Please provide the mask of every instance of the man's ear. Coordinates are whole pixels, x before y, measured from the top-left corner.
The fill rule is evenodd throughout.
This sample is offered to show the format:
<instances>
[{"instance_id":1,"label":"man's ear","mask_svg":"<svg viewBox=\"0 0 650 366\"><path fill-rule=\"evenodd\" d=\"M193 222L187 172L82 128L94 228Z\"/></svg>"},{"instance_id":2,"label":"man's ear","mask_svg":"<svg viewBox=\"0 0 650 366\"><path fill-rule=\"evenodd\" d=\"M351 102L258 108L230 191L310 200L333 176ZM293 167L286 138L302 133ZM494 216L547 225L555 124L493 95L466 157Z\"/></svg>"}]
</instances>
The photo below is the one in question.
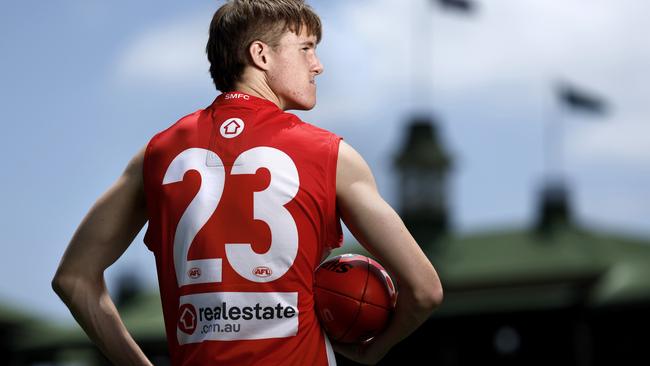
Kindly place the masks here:
<instances>
[{"instance_id":1,"label":"man's ear","mask_svg":"<svg viewBox=\"0 0 650 366\"><path fill-rule=\"evenodd\" d=\"M251 58L252 64L262 70L267 71L269 68L270 59L269 55L270 51L270 46L265 43L261 41L257 40L257 41L252 42L249 48L249 55Z\"/></svg>"}]
</instances>

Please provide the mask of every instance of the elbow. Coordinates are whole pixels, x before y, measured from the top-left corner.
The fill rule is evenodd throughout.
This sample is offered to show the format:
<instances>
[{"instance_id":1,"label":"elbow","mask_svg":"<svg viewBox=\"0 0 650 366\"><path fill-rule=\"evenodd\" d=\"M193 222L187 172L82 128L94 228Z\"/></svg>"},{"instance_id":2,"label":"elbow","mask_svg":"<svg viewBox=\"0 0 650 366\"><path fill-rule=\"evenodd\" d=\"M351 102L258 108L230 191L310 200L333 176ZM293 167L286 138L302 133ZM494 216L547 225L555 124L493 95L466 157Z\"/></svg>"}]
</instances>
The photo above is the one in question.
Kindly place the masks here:
<instances>
[{"instance_id":1,"label":"elbow","mask_svg":"<svg viewBox=\"0 0 650 366\"><path fill-rule=\"evenodd\" d=\"M433 293L430 299L430 304L434 310L441 306L444 298L443 288L439 280L436 285L433 291Z\"/></svg>"},{"instance_id":2,"label":"elbow","mask_svg":"<svg viewBox=\"0 0 650 366\"><path fill-rule=\"evenodd\" d=\"M62 275L57 272L53 278L51 282L51 285L54 292L62 299L67 295L65 294L70 292L69 289L71 286L69 285L69 281Z\"/></svg>"},{"instance_id":3,"label":"elbow","mask_svg":"<svg viewBox=\"0 0 650 366\"><path fill-rule=\"evenodd\" d=\"M437 278L433 281L427 282L427 284L416 290L412 293L413 302L416 308L424 312L432 312L442 304L444 296L442 286L439 280Z\"/></svg>"},{"instance_id":4,"label":"elbow","mask_svg":"<svg viewBox=\"0 0 650 366\"><path fill-rule=\"evenodd\" d=\"M64 303L68 304L72 301L89 294L98 292L105 288L103 277L103 272L92 267L94 266L71 265L61 264L58 268L51 281L51 285L53 290Z\"/></svg>"},{"instance_id":5,"label":"elbow","mask_svg":"<svg viewBox=\"0 0 650 366\"><path fill-rule=\"evenodd\" d=\"M433 311L439 307L442 303L443 299L443 292L442 287L438 284L437 286L433 286L423 290L415 297L417 306L422 309L426 311Z\"/></svg>"},{"instance_id":6,"label":"elbow","mask_svg":"<svg viewBox=\"0 0 650 366\"><path fill-rule=\"evenodd\" d=\"M60 271L58 271L53 278L51 282L51 286L54 291L59 297L62 300L66 303L70 300L77 291L84 291L80 287L84 283L81 277L70 274L65 274Z\"/></svg>"}]
</instances>

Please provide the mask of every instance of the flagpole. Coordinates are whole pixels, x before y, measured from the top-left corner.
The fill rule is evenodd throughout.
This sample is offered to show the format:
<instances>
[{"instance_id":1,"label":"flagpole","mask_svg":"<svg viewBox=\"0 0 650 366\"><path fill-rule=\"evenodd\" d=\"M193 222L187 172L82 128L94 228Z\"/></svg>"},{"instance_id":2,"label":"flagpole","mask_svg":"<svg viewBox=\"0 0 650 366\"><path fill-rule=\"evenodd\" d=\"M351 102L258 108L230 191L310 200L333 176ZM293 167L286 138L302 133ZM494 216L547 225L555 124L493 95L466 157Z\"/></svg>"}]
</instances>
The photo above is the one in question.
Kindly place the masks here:
<instances>
[{"instance_id":1,"label":"flagpole","mask_svg":"<svg viewBox=\"0 0 650 366\"><path fill-rule=\"evenodd\" d=\"M417 113L431 114L432 110L431 106L433 94L432 62L432 40L433 42L431 20L429 14L422 15L418 16L420 8L417 1L411 1L411 12L410 16L411 20L411 53L410 92L411 98L410 102L413 110L418 110ZM418 87L417 80L424 80L424 90L417 91ZM424 3L420 3L427 11L430 10L428 0ZM424 41L418 43L420 32Z\"/></svg>"},{"instance_id":2,"label":"flagpole","mask_svg":"<svg viewBox=\"0 0 650 366\"><path fill-rule=\"evenodd\" d=\"M554 96L551 101L544 134L544 150L545 167L548 180L555 179L561 183L564 181L566 173L565 161L566 157L566 121L569 112L581 112L593 115L601 115L605 114L608 108L605 100L594 94L565 81L562 81L554 86Z\"/></svg>"},{"instance_id":3,"label":"flagpole","mask_svg":"<svg viewBox=\"0 0 650 366\"><path fill-rule=\"evenodd\" d=\"M561 183L565 180L564 164L565 146L564 142L565 138L564 134L565 130L563 108L556 98L551 98L549 105L549 115L546 122L545 135L545 150L544 155L546 162L545 161L546 180L550 183Z\"/></svg>"}]
</instances>

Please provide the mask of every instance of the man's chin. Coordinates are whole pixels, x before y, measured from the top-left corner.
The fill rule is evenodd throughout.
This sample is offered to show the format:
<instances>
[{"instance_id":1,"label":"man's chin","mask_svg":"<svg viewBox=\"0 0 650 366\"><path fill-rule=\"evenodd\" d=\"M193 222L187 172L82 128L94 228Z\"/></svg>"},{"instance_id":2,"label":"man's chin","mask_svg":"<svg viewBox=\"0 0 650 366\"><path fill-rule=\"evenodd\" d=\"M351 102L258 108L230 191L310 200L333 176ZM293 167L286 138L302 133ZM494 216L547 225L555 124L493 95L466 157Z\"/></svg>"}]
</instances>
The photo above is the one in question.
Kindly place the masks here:
<instances>
[{"instance_id":1,"label":"man's chin","mask_svg":"<svg viewBox=\"0 0 650 366\"><path fill-rule=\"evenodd\" d=\"M305 102L301 103L297 102L290 105L285 109L288 110L299 110L306 111L310 110L314 108L316 104L316 100L312 101L314 102Z\"/></svg>"}]
</instances>

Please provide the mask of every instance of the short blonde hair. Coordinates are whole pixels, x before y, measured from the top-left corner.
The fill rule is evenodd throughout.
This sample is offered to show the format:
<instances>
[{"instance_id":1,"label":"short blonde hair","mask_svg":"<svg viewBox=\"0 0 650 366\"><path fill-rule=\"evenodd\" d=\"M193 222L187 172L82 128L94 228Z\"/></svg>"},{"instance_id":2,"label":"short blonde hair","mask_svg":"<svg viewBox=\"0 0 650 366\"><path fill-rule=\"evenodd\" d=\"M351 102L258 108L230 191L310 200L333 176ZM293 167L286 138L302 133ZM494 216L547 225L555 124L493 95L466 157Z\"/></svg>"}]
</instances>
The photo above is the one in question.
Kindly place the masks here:
<instances>
[{"instance_id":1,"label":"short blonde hair","mask_svg":"<svg viewBox=\"0 0 650 366\"><path fill-rule=\"evenodd\" d=\"M210 74L217 89L223 92L232 91L242 75L245 67L249 61L248 49L253 42L258 40L275 47L284 33L288 31L300 34L302 27L306 28L308 35L314 35L320 41L322 33L321 21L313 9L302 0L232 0L220 7L215 13L211 22L206 51L210 65Z\"/></svg>"}]
</instances>

